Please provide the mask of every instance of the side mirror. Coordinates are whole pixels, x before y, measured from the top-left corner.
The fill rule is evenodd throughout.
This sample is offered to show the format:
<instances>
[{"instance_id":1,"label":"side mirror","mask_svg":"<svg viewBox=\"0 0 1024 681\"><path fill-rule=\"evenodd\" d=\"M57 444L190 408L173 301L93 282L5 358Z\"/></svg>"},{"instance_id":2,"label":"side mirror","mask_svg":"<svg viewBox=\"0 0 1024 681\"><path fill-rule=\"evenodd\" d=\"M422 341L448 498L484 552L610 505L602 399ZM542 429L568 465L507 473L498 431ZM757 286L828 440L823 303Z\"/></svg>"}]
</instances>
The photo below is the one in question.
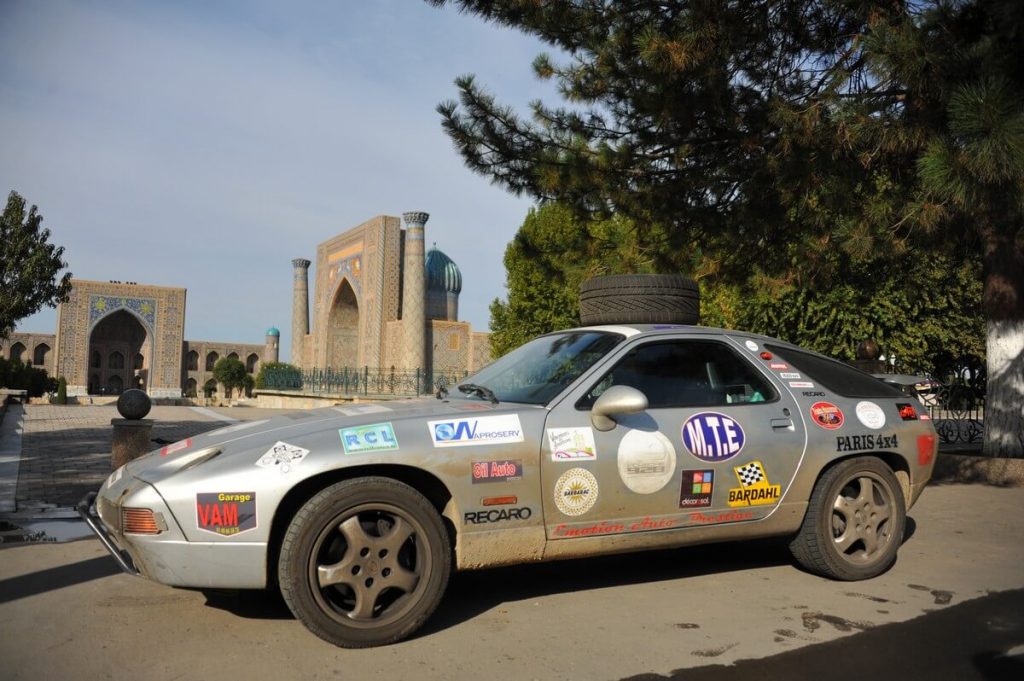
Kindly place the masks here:
<instances>
[{"instance_id":1,"label":"side mirror","mask_svg":"<svg viewBox=\"0 0 1024 681\"><path fill-rule=\"evenodd\" d=\"M648 406L648 401L645 395L637 389L627 386L619 385L608 388L596 401L591 410L591 421L594 428L600 431L611 431L616 425L615 417L621 415L635 413L646 410Z\"/></svg>"}]
</instances>

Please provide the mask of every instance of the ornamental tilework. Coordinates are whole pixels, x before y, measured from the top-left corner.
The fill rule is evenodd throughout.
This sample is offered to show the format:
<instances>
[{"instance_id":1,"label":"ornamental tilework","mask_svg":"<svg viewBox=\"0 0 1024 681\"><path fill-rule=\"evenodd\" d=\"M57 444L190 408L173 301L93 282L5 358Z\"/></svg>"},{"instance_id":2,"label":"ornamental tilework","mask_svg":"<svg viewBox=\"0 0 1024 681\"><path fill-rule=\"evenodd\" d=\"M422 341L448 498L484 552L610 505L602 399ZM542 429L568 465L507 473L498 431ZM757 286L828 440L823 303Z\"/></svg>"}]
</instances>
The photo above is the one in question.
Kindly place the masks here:
<instances>
[{"instance_id":1,"label":"ornamental tilework","mask_svg":"<svg viewBox=\"0 0 1024 681\"><path fill-rule=\"evenodd\" d=\"M126 309L131 311L146 322L150 331L154 327L157 314L157 301L153 299L124 297L103 295L91 295L89 301L89 320L90 326L106 315L120 309Z\"/></svg>"}]
</instances>

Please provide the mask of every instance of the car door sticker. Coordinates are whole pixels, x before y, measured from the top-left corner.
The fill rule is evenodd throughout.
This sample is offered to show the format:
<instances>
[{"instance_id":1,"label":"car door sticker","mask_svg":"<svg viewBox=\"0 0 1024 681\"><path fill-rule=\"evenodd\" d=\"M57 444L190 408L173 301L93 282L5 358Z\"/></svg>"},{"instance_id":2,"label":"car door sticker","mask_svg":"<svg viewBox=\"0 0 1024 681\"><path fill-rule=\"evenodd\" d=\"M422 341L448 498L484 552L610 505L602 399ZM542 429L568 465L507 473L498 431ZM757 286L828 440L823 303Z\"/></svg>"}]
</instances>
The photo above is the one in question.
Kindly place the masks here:
<instances>
[{"instance_id":1,"label":"car door sticker","mask_svg":"<svg viewBox=\"0 0 1024 681\"><path fill-rule=\"evenodd\" d=\"M576 427L574 428L552 428L546 430L551 453L551 461L571 461L592 460L596 459L596 448L592 429L588 427Z\"/></svg>"},{"instance_id":2,"label":"car door sticker","mask_svg":"<svg viewBox=\"0 0 1024 681\"><path fill-rule=\"evenodd\" d=\"M771 484L761 462L754 460L742 466L734 467L734 471L741 487L729 489L727 504L731 507L740 507L771 504L777 503L781 498L781 486Z\"/></svg>"},{"instance_id":3,"label":"car door sticker","mask_svg":"<svg viewBox=\"0 0 1024 681\"><path fill-rule=\"evenodd\" d=\"M648 432L634 429L627 432L620 442L617 460L619 475L626 487L637 494L652 494L662 489L674 476L676 465L676 451L669 439L659 431Z\"/></svg>"},{"instance_id":4,"label":"car door sticker","mask_svg":"<svg viewBox=\"0 0 1024 681\"><path fill-rule=\"evenodd\" d=\"M714 478L713 470L706 469L702 470L682 470L679 505L680 508L693 508L708 507L712 505Z\"/></svg>"},{"instance_id":5,"label":"car door sticker","mask_svg":"<svg viewBox=\"0 0 1024 681\"><path fill-rule=\"evenodd\" d=\"M745 434L739 423L724 414L713 412L702 412L691 416L682 426L682 440L687 449L697 458L703 461L714 462L725 461L739 454L745 443Z\"/></svg>"},{"instance_id":6,"label":"car door sticker","mask_svg":"<svg viewBox=\"0 0 1024 681\"><path fill-rule=\"evenodd\" d=\"M584 514L592 508L596 502L599 494L598 482L594 475L585 469L581 468L573 468L564 472L557 480L554 487L554 501L559 511L568 516L579 516Z\"/></svg>"}]
</instances>

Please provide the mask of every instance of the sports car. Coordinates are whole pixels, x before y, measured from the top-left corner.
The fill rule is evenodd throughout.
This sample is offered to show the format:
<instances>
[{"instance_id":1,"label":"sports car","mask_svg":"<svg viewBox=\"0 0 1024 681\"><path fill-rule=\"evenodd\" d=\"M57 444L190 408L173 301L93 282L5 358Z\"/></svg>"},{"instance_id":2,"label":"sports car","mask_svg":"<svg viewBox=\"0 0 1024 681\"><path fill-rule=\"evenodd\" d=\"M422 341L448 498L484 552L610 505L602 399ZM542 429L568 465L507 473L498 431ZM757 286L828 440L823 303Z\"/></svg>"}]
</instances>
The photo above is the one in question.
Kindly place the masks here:
<instances>
[{"instance_id":1,"label":"sports car","mask_svg":"<svg viewBox=\"0 0 1024 681\"><path fill-rule=\"evenodd\" d=\"M78 509L124 570L167 585L192 588L279 589L292 612L312 633L343 648L390 644L412 635L439 605L452 571L772 536L787 537L796 562L807 571L841 580L871 579L893 565L904 534L906 514L930 478L937 451L936 432L923 407L894 387L842 363L778 340L736 331L672 324L604 324L542 335L434 397L374 403L352 403L237 424L163 447L120 467Z\"/></svg>"}]
</instances>

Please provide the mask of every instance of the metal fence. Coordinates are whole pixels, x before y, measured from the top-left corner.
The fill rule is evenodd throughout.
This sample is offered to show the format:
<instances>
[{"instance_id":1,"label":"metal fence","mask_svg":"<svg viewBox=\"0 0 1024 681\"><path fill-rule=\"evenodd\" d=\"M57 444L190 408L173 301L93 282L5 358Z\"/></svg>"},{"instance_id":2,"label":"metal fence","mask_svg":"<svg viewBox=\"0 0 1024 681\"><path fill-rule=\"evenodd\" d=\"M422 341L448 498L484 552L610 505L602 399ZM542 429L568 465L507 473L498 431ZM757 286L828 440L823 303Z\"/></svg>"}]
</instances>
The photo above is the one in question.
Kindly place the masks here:
<instances>
[{"instance_id":1,"label":"metal fence","mask_svg":"<svg viewBox=\"0 0 1024 681\"><path fill-rule=\"evenodd\" d=\"M288 368L269 368L264 372L262 389L296 391L311 394L329 394L343 396L413 396L433 393L442 388L446 389L462 380L469 374L465 371L452 371L398 370L393 368L346 367L338 369L326 368L315 368L304 370Z\"/></svg>"},{"instance_id":2,"label":"metal fence","mask_svg":"<svg viewBox=\"0 0 1024 681\"><path fill-rule=\"evenodd\" d=\"M918 367L898 366L889 369L889 373L915 374L924 380L915 384L911 391L927 409L940 438L941 444L980 444L984 438L984 423L987 385L987 377L984 364L979 357L956 359L947 358L933 369L922 371Z\"/></svg>"}]
</instances>

